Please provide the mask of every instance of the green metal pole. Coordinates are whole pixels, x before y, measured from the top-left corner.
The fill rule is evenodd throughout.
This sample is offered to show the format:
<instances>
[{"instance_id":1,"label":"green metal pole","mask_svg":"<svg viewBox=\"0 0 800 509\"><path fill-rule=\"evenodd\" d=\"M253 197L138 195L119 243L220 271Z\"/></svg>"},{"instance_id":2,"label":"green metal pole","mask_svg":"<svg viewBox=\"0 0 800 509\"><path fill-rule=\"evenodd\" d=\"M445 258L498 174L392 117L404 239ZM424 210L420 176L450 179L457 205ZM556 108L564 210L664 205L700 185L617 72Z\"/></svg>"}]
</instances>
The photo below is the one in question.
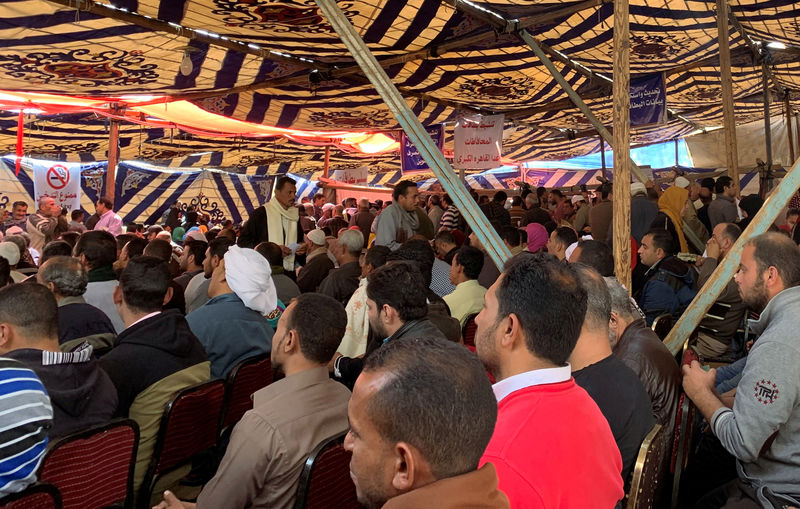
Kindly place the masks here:
<instances>
[{"instance_id":1,"label":"green metal pole","mask_svg":"<svg viewBox=\"0 0 800 509\"><path fill-rule=\"evenodd\" d=\"M501 270L506 260L511 256L510 252L467 191L463 184L456 176L454 171L385 72L334 0L316 0L317 4L365 74L380 95L440 182L447 193L451 196L494 262Z\"/></svg>"},{"instance_id":2,"label":"green metal pole","mask_svg":"<svg viewBox=\"0 0 800 509\"><path fill-rule=\"evenodd\" d=\"M761 208L703 287L670 332L664 342L673 354L679 352L698 324L717 299L737 270L745 243L750 239L766 231L800 186L800 159L798 159L787 173L780 184L766 200Z\"/></svg>"}]
</instances>

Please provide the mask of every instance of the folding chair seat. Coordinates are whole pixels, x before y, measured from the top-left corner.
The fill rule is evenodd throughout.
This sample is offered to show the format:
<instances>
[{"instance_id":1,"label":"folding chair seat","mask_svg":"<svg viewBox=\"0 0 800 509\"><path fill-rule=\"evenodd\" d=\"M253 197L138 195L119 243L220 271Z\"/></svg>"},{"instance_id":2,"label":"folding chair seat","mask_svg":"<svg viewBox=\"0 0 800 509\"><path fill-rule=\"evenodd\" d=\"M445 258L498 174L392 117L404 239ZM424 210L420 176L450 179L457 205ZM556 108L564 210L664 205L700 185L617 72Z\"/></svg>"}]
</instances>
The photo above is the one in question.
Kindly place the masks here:
<instances>
[{"instance_id":1,"label":"folding chair seat","mask_svg":"<svg viewBox=\"0 0 800 509\"><path fill-rule=\"evenodd\" d=\"M58 439L49 444L39 471L39 479L56 487L61 494L64 509L102 509L116 504L123 505L132 500L133 474L139 435L138 426L134 420L124 419L93 427Z\"/></svg>"},{"instance_id":2,"label":"folding chair seat","mask_svg":"<svg viewBox=\"0 0 800 509\"><path fill-rule=\"evenodd\" d=\"M340 509L360 509L361 507L357 500L355 487L349 473L349 465L351 453L344 449L343 443L346 432L325 440L312 451L305 464L300 479L294 509L325 509L333 507Z\"/></svg>"},{"instance_id":3,"label":"folding chair seat","mask_svg":"<svg viewBox=\"0 0 800 509\"><path fill-rule=\"evenodd\" d=\"M477 328L475 322L475 318L477 315L477 313L468 316L462 328L462 334L464 345L475 348L475 335Z\"/></svg>"},{"instance_id":4,"label":"folding chair seat","mask_svg":"<svg viewBox=\"0 0 800 509\"><path fill-rule=\"evenodd\" d=\"M55 486L44 483L34 483L21 492L8 495L0 500L0 509L62 509L62 499L58 490Z\"/></svg>"},{"instance_id":5,"label":"folding chair seat","mask_svg":"<svg viewBox=\"0 0 800 509\"><path fill-rule=\"evenodd\" d=\"M652 329L661 340L663 341L669 333L672 327L673 323L673 315L669 313L665 313L657 316L654 320L651 326Z\"/></svg>"},{"instance_id":6,"label":"folding chair seat","mask_svg":"<svg viewBox=\"0 0 800 509\"><path fill-rule=\"evenodd\" d=\"M688 464L689 454L694 432L694 424L696 408L685 393L681 393L676 414L676 422L673 437L672 457L671 462L670 469L673 474L672 496L671 507L674 509L678 507L678 499L682 472Z\"/></svg>"},{"instance_id":7,"label":"folding chair seat","mask_svg":"<svg viewBox=\"0 0 800 509\"><path fill-rule=\"evenodd\" d=\"M196 454L209 450L215 446L225 390L223 380L213 380L180 390L165 407L158 432L152 457L137 497L137 506L141 508L150 508L150 497L158 479L164 475L190 462Z\"/></svg>"},{"instance_id":8,"label":"folding chair seat","mask_svg":"<svg viewBox=\"0 0 800 509\"><path fill-rule=\"evenodd\" d=\"M660 485L663 485L667 473L664 460L666 453L666 438L661 424L655 424L642 443L637 458L627 499L626 509L648 509L652 508L659 492Z\"/></svg>"},{"instance_id":9,"label":"folding chair seat","mask_svg":"<svg viewBox=\"0 0 800 509\"><path fill-rule=\"evenodd\" d=\"M269 355L265 354L246 359L235 366L229 374L225 383L225 395L220 428L220 432L238 422L247 410L253 409L252 394L273 382L273 373Z\"/></svg>"}]
</instances>

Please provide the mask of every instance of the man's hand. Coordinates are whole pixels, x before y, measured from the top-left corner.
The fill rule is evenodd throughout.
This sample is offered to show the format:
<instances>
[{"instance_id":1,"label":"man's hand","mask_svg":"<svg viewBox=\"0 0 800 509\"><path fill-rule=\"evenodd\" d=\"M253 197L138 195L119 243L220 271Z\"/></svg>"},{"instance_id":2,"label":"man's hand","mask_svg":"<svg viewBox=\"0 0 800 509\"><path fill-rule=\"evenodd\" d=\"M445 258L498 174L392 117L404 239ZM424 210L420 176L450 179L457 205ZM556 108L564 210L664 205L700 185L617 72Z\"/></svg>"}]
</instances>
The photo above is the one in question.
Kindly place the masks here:
<instances>
[{"instance_id":1,"label":"man's hand","mask_svg":"<svg viewBox=\"0 0 800 509\"><path fill-rule=\"evenodd\" d=\"M716 369L704 370L702 365L697 361L692 361L690 365L685 365L682 367L683 373L683 387L688 397L694 401L696 397L707 392L713 393L716 379Z\"/></svg>"},{"instance_id":2,"label":"man's hand","mask_svg":"<svg viewBox=\"0 0 800 509\"><path fill-rule=\"evenodd\" d=\"M717 241L712 237L707 241L706 246L706 253L708 258L712 258L716 260L719 260L721 249Z\"/></svg>"},{"instance_id":3,"label":"man's hand","mask_svg":"<svg viewBox=\"0 0 800 509\"><path fill-rule=\"evenodd\" d=\"M297 255L301 255L306 253L307 251L307 245L304 243L297 248L296 253Z\"/></svg>"},{"instance_id":4,"label":"man's hand","mask_svg":"<svg viewBox=\"0 0 800 509\"><path fill-rule=\"evenodd\" d=\"M194 509L196 506L196 504L187 502L183 502L178 499L174 494L169 491L164 491L164 498L162 502L155 506L153 506L153 509Z\"/></svg>"}]
</instances>

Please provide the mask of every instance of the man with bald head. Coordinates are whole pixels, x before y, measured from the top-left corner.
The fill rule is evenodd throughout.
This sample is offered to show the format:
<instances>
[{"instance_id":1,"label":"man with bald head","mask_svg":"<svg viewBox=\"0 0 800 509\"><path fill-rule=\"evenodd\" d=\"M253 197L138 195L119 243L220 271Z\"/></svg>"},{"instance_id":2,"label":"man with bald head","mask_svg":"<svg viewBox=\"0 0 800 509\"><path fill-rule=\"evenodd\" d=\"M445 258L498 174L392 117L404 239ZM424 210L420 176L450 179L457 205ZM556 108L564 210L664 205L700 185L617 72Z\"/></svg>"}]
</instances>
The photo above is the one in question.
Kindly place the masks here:
<instances>
[{"instance_id":1,"label":"man with bald head","mask_svg":"<svg viewBox=\"0 0 800 509\"><path fill-rule=\"evenodd\" d=\"M68 228L65 221L65 227L57 231L58 223L58 219L61 209L52 197L43 196L39 198L37 211L29 216L26 225L26 230L31 239L30 248L40 253L45 245L52 240L55 239L60 231L66 231Z\"/></svg>"},{"instance_id":2,"label":"man with bald head","mask_svg":"<svg viewBox=\"0 0 800 509\"><path fill-rule=\"evenodd\" d=\"M371 231L371 226L376 216L370 211L370 202L365 198L361 198L358 203L358 211L350 218L349 225L350 227L357 226L363 235L364 241L364 248L368 248L368 242Z\"/></svg>"}]
</instances>

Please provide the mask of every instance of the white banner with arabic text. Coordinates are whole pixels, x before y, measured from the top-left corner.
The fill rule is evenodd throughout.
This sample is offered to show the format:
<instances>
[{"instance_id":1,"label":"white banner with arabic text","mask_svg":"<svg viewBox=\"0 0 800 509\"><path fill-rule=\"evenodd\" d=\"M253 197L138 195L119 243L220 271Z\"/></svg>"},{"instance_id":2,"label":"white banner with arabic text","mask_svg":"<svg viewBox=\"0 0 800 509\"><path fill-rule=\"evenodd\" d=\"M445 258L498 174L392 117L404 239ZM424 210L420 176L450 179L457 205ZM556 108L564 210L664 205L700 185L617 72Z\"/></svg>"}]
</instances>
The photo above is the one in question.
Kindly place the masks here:
<instances>
[{"instance_id":1,"label":"white banner with arabic text","mask_svg":"<svg viewBox=\"0 0 800 509\"><path fill-rule=\"evenodd\" d=\"M460 169L490 169L502 166L501 160L504 114L487 116L478 115L459 118L454 129L454 167Z\"/></svg>"}]
</instances>

